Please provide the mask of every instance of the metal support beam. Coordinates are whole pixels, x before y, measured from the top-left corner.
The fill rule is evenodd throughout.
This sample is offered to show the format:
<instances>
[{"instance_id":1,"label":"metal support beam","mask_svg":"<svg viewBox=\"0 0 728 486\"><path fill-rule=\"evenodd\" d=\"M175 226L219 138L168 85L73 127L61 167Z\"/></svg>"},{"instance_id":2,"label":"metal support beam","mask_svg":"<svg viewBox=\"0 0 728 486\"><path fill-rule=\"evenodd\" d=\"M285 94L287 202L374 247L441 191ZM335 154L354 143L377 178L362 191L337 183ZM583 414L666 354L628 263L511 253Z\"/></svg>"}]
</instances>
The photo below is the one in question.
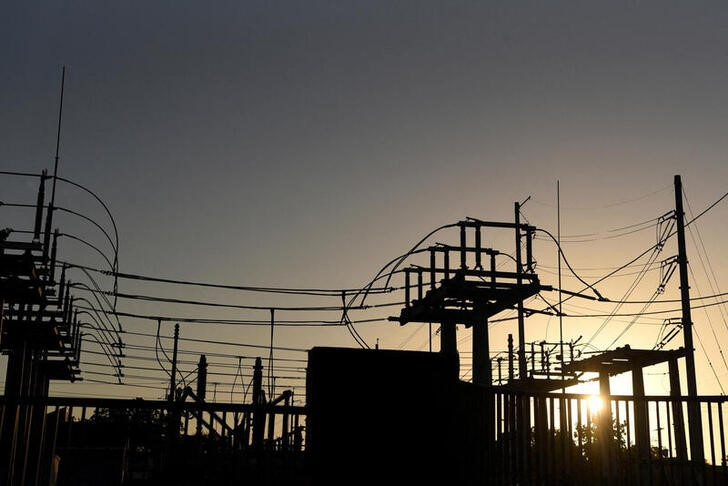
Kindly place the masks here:
<instances>
[{"instance_id":1,"label":"metal support beam","mask_svg":"<svg viewBox=\"0 0 728 486\"><path fill-rule=\"evenodd\" d=\"M488 323L487 318L472 327L472 361L473 383L475 384L491 386L492 382L492 371L490 361Z\"/></svg>"},{"instance_id":2,"label":"metal support beam","mask_svg":"<svg viewBox=\"0 0 728 486\"><path fill-rule=\"evenodd\" d=\"M441 341L440 351L443 353L457 354L457 336L456 323L451 321L441 323L440 335Z\"/></svg>"}]
</instances>

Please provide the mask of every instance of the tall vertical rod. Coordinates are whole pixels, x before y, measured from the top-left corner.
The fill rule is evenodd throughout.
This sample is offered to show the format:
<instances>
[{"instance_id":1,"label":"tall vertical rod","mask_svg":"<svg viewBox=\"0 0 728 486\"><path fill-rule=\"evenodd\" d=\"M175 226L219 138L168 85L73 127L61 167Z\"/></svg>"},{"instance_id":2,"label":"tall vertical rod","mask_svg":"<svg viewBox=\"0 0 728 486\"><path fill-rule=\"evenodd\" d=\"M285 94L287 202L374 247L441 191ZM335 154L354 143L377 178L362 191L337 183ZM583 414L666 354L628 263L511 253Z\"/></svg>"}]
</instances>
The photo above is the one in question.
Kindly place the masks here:
<instances>
[{"instance_id":1,"label":"tall vertical rod","mask_svg":"<svg viewBox=\"0 0 728 486\"><path fill-rule=\"evenodd\" d=\"M197 396L202 400L206 400L207 370L208 367L206 357L203 353L200 357L198 364L198 369L197 376L198 374L197 385Z\"/></svg>"},{"instance_id":2,"label":"tall vertical rod","mask_svg":"<svg viewBox=\"0 0 728 486\"><path fill-rule=\"evenodd\" d=\"M525 338L523 302L520 299L517 304L518 318L518 340L519 344L518 357L519 376L522 380L526 378L526 371ZM520 218L520 203L514 202L515 216L515 244L517 281L517 285L521 286L522 282L521 274L523 270L522 266L521 243Z\"/></svg>"},{"instance_id":3,"label":"tall vertical rod","mask_svg":"<svg viewBox=\"0 0 728 486\"><path fill-rule=\"evenodd\" d=\"M43 252L43 260L44 264L47 262L48 248L50 241L50 233L52 226L53 215L55 199L58 166L59 162L59 155L61 128L65 80L65 66L62 67L62 74L60 100L59 112L57 130L56 150L55 153L53 180L51 198L48 207L46 218Z\"/></svg>"},{"instance_id":4,"label":"tall vertical rod","mask_svg":"<svg viewBox=\"0 0 728 486\"><path fill-rule=\"evenodd\" d=\"M253 376L253 445L258 452L262 447L264 435L265 417L262 393L262 374L263 370L261 357L256 357Z\"/></svg>"},{"instance_id":5,"label":"tall vertical rod","mask_svg":"<svg viewBox=\"0 0 728 486\"><path fill-rule=\"evenodd\" d=\"M207 371L207 362L205 354L201 355L198 363L197 380L197 386L196 390L198 399L202 401L206 400ZM202 421L198 419L196 425L196 435L198 439L201 438L202 428ZM202 415L200 411L200 419Z\"/></svg>"},{"instance_id":6,"label":"tall vertical rod","mask_svg":"<svg viewBox=\"0 0 728 486\"><path fill-rule=\"evenodd\" d=\"M64 64L62 68L62 75L60 97L59 113L58 118L56 147L55 151L54 168L52 190L50 205L53 206L55 201L56 184L59 159L59 153L61 130L62 121L63 103L64 96L65 76L66 68Z\"/></svg>"},{"instance_id":7,"label":"tall vertical rod","mask_svg":"<svg viewBox=\"0 0 728 486\"><path fill-rule=\"evenodd\" d=\"M174 334L173 353L172 362L172 367L170 377L170 383L169 402L173 402L175 398L176 379L177 369L178 342L179 338L179 323L175 323Z\"/></svg>"},{"instance_id":8,"label":"tall vertical rod","mask_svg":"<svg viewBox=\"0 0 728 486\"><path fill-rule=\"evenodd\" d=\"M558 293L559 303L558 301L559 321L559 327L560 349L562 365L562 378L563 376L564 346L563 335L563 325L562 302L562 257L560 243L561 245L561 229L560 206L560 181L557 179L557 245L558 267L558 284L559 288Z\"/></svg>"},{"instance_id":9,"label":"tall vertical rod","mask_svg":"<svg viewBox=\"0 0 728 486\"><path fill-rule=\"evenodd\" d=\"M481 227L477 226L475 229L475 245L474 245L476 249L475 254L475 269L482 269L482 263L481 259L482 257L481 248L482 244L481 242L482 238L481 231Z\"/></svg>"},{"instance_id":10,"label":"tall vertical rod","mask_svg":"<svg viewBox=\"0 0 728 486\"><path fill-rule=\"evenodd\" d=\"M37 200L35 221L34 226L34 232L33 241L39 241L41 232L42 220L43 209L44 205L45 191L45 180L47 173L45 169L41 172L40 182Z\"/></svg>"},{"instance_id":11,"label":"tall vertical rod","mask_svg":"<svg viewBox=\"0 0 728 486\"><path fill-rule=\"evenodd\" d=\"M273 354L274 332L275 313L275 309L271 308L270 311L270 345L269 349L268 372L268 391L269 399L272 400L274 395L273 382L274 378L273 369Z\"/></svg>"},{"instance_id":12,"label":"tall vertical rod","mask_svg":"<svg viewBox=\"0 0 728 486\"><path fill-rule=\"evenodd\" d=\"M513 335L508 333L508 380L510 381L514 380L515 376L514 371L514 367L513 344Z\"/></svg>"},{"instance_id":13,"label":"tall vertical rod","mask_svg":"<svg viewBox=\"0 0 728 486\"><path fill-rule=\"evenodd\" d=\"M460 229L460 268L463 269L467 268L466 261L466 226L463 224L461 224Z\"/></svg>"},{"instance_id":14,"label":"tall vertical rod","mask_svg":"<svg viewBox=\"0 0 728 486\"><path fill-rule=\"evenodd\" d=\"M695 367L693 338L688 275L687 259L685 239L685 230L681 175L674 175L676 211L676 220L678 243L678 260L680 275L680 284L683 332L684 340L688 396L694 399L697 395L696 372ZM694 400L688 402L688 410L691 458L702 465L704 459L702 429L699 403Z\"/></svg>"},{"instance_id":15,"label":"tall vertical rod","mask_svg":"<svg viewBox=\"0 0 728 486\"><path fill-rule=\"evenodd\" d=\"M564 346L563 321L562 302L563 302L562 293L562 263L561 240L560 194L560 181L557 179L557 235L558 279L558 296L559 332L560 354L560 370L562 385L566 383L564 365L565 361ZM566 401L564 397L567 388L563 385L561 389L562 395L559 404L559 419L561 424L566 424L567 420L566 413ZM566 447L562 448L562 459L565 465L567 464L566 455ZM528 255L529 259L529 265L533 254L529 251ZM609 408L609 402L607 402L607 408ZM529 243L531 240L529 233ZM607 387L608 385L608 376L607 378ZM611 426L611 420L609 425Z\"/></svg>"}]
</instances>

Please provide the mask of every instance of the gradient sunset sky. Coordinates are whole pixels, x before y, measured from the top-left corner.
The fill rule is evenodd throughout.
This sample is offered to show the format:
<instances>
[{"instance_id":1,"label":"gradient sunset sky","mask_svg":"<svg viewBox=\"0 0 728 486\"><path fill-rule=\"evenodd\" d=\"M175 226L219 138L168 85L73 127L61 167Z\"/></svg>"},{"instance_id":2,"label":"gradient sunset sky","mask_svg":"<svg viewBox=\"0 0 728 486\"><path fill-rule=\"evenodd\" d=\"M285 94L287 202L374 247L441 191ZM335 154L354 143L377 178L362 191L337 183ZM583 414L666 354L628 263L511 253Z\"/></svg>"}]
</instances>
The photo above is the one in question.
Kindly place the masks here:
<instances>
[{"instance_id":1,"label":"gradient sunset sky","mask_svg":"<svg viewBox=\"0 0 728 486\"><path fill-rule=\"evenodd\" d=\"M566 257L590 282L656 243L654 229L607 240L608 230L655 218L674 208L673 175L680 174L694 215L728 191L728 5L724 2L411 1L30 2L10 0L0 9L0 168L36 172L53 167L61 65L68 65L59 174L94 189L110 207L119 228L121 272L244 285L341 288L361 287L385 262L404 252L432 228L470 216L491 220L513 220L513 203L531 197L523 212L532 224L556 232L556 180L560 180L563 235L598 234L595 241L564 243ZM693 295L709 295L727 287L725 250L727 206L724 202L702 217L688 243L695 280ZM728 368L718 346L728 338L727 313L719 306L693 314L706 351L696 350L700 393L721 393L719 382L728 389ZM120 291L271 306L318 301L121 282ZM370 343L396 349L423 349L428 331L385 322L356 327ZM313 345L357 346L345 329L278 330L276 345L308 348ZM183 325L184 336L267 344L268 329ZM0 201L34 202L37 180L1 177ZM223 316L222 311L136 303L120 302L124 310L171 315ZM59 185L58 203L106 220L96 204L78 192ZM535 243L543 283L554 284L555 247L547 241ZM90 384L57 386L57 393L95 392L157 397L153 389L116 390ZM659 325L635 325L620 343L652 347ZM528 327L529 339L558 339L557 321L535 316ZM104 263L86 248L65 240L61 251L66 259L99 267ZM33 223L28 213L1 207L2 227L28 228ZM59 216L59 226L103 244L103 237L79 220ZM567 336L588 335L600 326L598 318L566 321ZM607 281L600 288L609 298L620 299L635 275ZM513 325L504 323L492 329L492 349L502 350ZM660 279L656 268L631 298L650 297ZM631 319L623 318L595 341L597 347L607 345ZM155 322L127 320L126 328L154 333ZM512 236L493 235L490 244L512 252ZM667 378L656 375L647 392L663 393ZM268 313L237 313L225 317L267 319ZM661 299L678 296L676 276ZM607 314L614 306L575 302ZM658 261L676 253L673 240ZM579 283L567 276L564 287L575 290ZM468 332L461 332L463 350L469 350ZM697 253L711 263L704 272ZM397 307L375 315L396 315ZM710 267L717 277L710 288ZM445 233L430 242L449 240Z\"/></svg>"}]
</instances>

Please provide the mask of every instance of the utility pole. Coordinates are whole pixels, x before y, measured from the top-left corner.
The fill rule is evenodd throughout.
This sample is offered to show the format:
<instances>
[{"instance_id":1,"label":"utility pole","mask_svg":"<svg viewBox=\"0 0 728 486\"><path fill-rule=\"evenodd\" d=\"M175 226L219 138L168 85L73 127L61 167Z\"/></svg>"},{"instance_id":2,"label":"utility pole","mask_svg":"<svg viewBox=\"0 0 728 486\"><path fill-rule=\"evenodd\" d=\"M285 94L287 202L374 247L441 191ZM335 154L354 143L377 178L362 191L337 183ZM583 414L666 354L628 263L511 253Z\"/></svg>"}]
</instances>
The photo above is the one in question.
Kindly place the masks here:
<instances>
[{"instance_id":1,"label":"utility pole","mask_svg":"<svg viewBox=\"0 0 728 486\"><path fill-rule=\"evenodd\" d=\"M695 367L691 312L686 248L685 239L685 229L681 179L680 175L674 175L676 210L676 220L678 243L678 262L679 266L683 331L685 352L688 395L692 400L688 402L688 410L691 456L694 461L702 465L704 461L702 425L700 410L700 404L696 401L697 395L696 372Z\"/></svg>"},{"instance_id":2,"label":"utility pole","mask_svg":"<svg viewBox=\"0 0 728 486\"><path fill-rule=\"evenodd\" d=\"M197 378L197 396L199 400L204 402L206 398L207 372L207 364L206 357L203 353L200 357L198 365ZM201 438L202 422L198 418L196 428L196 435L198 439ZM200 412L200 418L202 418L202 412Z\"/></svg>"},{"instance_id":3,"label":"utility pole","mask_svg":"<svg viewBox=\"0 0 728 486\"><path fill-rule=\"evenodd\" d=\"M518 356L519 378L524 379L527 377L526 372L527 368L526 364L525 347L525 331L523 301L519 300L517 304L518 320L518 341L519 343ZM514 202L515 214L515 247L516 259L517 285L520 286L522 282L521 274L523 270L522 266L521 243L520 220L520 202Z\"/></svg>"},{"instance_id":4,"label":"utility pole","mask_svg":"<svg viewBox=\"0 0 728 486\"><path fill-rule=\"evenodd\" d=\"M175 323L173 351L172 366L170 377L170 390L168 400L169 402L173 402L175 399L176 379L177 369L178 340L179 338L179 323Z\"/></svg>"},{"instance_id":5,"label":"utility pole","mask_svg":"<svg viewBox=\"0 0 728 486\"><path fill-rule=\"evenodd\" d=\"M206 356L204 354L200 356L198 365L197 392L197 397L202 400L206 399L207 372L207 366Z\"/></svg>"},{"instance_id":6,"label":"utility pole","mask_svg":"<svg viewBox=\"0 0 728 486\"><path fill-rule=\"evenodd\" d=\"M253 376L253 445L257 452L261 450L263 446L265 418L264 403L262 385L263 369L261 357L256 357Z\"/></svg>"},{"instance_id":7,"label":"utility pole","mask_svg":"<svg viewBox=\"0 0 728 486\"><path fill-rule=\"evenodd\" d=\"M168 398L168 413L169 417L168 426L168 449L167 451L169 462L164 469L170 481L170 483L176 479L179 472L177 465L174 460L177 448L177 442L179 437L181 413L180 406L176 401L176 384L177 362L179 331L179 323L175 323L172 365L170 376L170 386Z\"/></svg>"}]
</instances>

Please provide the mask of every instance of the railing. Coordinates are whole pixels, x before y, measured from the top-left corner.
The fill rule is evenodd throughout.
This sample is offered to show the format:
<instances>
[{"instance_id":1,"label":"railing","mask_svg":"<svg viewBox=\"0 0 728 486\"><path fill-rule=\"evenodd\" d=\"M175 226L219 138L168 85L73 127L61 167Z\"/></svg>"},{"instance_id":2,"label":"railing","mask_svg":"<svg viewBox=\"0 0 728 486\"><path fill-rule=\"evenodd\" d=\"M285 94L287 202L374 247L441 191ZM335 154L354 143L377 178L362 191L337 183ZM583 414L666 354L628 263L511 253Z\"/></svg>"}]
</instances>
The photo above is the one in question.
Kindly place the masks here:
<instances>
[{"instance_id":1,"label":"railing","mask_svg":"<svg viewBox=\"0 0 728 486\"><path fill-rule=\"evenodd\" d=\"M494 402L495 428L486 432L492 436L489 466L492 477L505 484L532 483L584 484L588 482L632 484L728 484L728 471L724 421L728 398L723 396L703 396L699 398L651 396L640 399L630 396L610 396L608 400L596 395L550 393L536 394L497 392L493 394ZM690 425L687 421L689 404L698 405L702 424L703 450L690 450Z\"/></svg>"},{"instance_id":2,"label":"railing","mask_svg":"<svg viewBox=\"0 0 728 486\"><path fill-rule=\"evenodd\" d=\"M294 478L305 483L305 407L279 406L82 398L53 398L12 404L0 398L0 484L49 484L49 479L58 477L58 484L131 484L147 480L159 484L183 474L188 479L233 478L242 481L255 477L257 484L281 484ZM595 395L550 393L515 393L499 389L471 388L462 401L464 423L460 441L475 444L461 461L487 484L652 484L728 484L727 446L724 428L728 397L718 396L687 397L649 396L639 400L631 396L611 396L607 401ZM703 440L702 450L691 450L688 408L694 405L699 407Z\"/></svg>"},{"instance_id":3,"label":"railing","mask_svg":"<svg viewBox=\"0 0 728 486\"><path fill-rule=\"evenodd\" d=\"M302 467L302 455L305 448L305 409L299 406L182 402L89 398L52 398L11 403L0 397L0 484L49 484L50 478L58 478L60 484L93 484L85 480L88 475L115 479L105 482L99 478L96 484L133 484L137 480L152 480L171 479L181 474L188 478L197 474L208 478L223 473L245 477L251 474L293 474Z\"/></svg>"}]
</instances>

